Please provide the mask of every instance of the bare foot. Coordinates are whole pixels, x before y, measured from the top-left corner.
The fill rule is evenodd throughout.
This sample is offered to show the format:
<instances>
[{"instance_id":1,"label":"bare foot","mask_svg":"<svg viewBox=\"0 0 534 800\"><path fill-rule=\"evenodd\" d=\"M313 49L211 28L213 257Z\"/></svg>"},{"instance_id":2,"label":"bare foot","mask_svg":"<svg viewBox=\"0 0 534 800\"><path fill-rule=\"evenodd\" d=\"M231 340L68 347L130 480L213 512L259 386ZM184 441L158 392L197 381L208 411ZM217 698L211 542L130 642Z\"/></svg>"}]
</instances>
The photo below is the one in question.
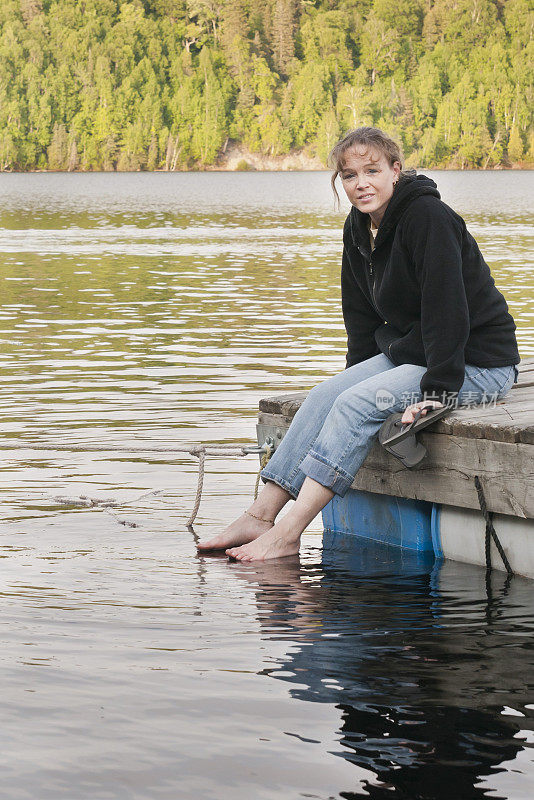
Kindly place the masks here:
<instances>
[{"instance_id":1,"label":"bare foot","mask_svg":"<svg viewBox=\"0 0 534 800\"><path fill-rule=\"evenodd\" d=\"M270 529L274 525L271 522L259 520L244 513L219 534L207 541L198 543L197 548L202 551L215 550L224 550L229 547L236 546L252 542Z\"/></svg>"},{"instance_id":2,"label":"bare foot","mask_svg":"<svg viewBox=\"0 0 534 800\"><path fill-rule=\"evenodd\" d=\"M259 561L297 555L300 547L300 532L293 531L283 520L270 530L258 537L253 541L240 546L227 549L226 554L230 557L242 562Z\"/></svg>"}]
</instances>

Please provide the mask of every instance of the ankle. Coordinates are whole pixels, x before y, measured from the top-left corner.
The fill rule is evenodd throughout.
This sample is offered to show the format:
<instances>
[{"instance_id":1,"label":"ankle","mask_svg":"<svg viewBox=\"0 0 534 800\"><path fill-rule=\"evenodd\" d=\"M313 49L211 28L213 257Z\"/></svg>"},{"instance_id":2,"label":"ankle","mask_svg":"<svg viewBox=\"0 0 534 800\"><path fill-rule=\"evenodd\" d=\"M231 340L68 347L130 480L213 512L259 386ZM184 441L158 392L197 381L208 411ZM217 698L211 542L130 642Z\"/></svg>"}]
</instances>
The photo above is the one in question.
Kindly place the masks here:
<instances>
[{"instance_id":1,"label":"ankle","mask_svg":"<svg viewBox=\"0 0 534 800\"><path fill-rule=\"evenodd\" d=\"M285 489L270 481L268 481L249 508L250 513L262 518L274 520L282 509L287 503L291 499L291 495Z\"/></svg>"},{"instance_id":2,"label":"ankle","mask_svg":"<svg viewBox=\"0 0 534 800\"><path fill-rule=\"evenodd\" d=\"M308 525L312 522L316 515L314 512L306 508L300 508L295 505L288 513L285 518L292 527L301 531L302 534Z\"/></svg>"},{"instance_id":3,"label":"ankle","mask_svg":"<svg viewBox=\"0 0 534 800\"><path fill-rule=\"evenodd\" d=\"M252 510L245 510L244 514L256 520L261 522L274 524L274 517L265 517L253 512ZM254 506L250 507L253 508Z\"/></svg>"},{"instance_id":4,"label":"ankle","mask_svg":"<svg viewBox=\"0 0 534 800\"><path fill-rule=\"evenodd\" d=\"M260 519L267 519L273 522L276 517L279 509L275 507L271 503L261 502L260 497L249 506L249 507L245 513L247 513Z\"/></svg>"},{"instance_id":5,"label":"ankle","mask_svg":"<svg viewBox=\"0 0 534 800\"><path fill-rule=\"evenodd\" d=\"M276 526L284 540L293 541L299 541L306 527L306 526L303 522L292 517L291 513L288 513Z\"/></svg>"}]
</instances>

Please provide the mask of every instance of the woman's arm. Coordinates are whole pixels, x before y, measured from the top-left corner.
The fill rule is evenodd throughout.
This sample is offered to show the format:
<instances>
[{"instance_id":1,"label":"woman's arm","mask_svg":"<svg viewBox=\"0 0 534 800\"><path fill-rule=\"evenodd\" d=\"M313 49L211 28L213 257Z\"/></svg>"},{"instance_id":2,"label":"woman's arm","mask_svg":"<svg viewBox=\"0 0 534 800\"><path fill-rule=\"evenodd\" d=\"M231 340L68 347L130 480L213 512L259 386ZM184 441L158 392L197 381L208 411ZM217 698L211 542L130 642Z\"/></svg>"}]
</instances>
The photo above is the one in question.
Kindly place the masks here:
<instances>
[{"instance_id":1,"label":"woman's arm","mask_svg":"<svg viewBox=\"0 0 534 800\"><path fill-rule=\"evenodd\" d=\"M416 203L412 213L406 221L405 232L405 244L412 257L421 289L421 334L428 368L421 380L420 386L422 393L444 402L454 400L463 383L465 374L464 350L470 331L470 320L462 267L462 245L465 228L462 220L444 204L436 198L424 198L425 202Z\"/></svg>"}]
</instances>

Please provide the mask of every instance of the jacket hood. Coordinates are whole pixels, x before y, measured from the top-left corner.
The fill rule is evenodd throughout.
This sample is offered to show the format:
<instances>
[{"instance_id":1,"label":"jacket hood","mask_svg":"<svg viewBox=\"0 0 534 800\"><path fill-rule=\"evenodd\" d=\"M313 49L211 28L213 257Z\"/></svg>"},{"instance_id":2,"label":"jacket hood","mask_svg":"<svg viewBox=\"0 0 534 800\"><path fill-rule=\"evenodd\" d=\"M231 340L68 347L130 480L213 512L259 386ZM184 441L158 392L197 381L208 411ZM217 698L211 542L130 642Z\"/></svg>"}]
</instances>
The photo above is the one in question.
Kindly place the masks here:
<instances>
[{"instance_id":1,"label":"jacket hood","mask_svg":"<svg viewBox=\"0 0 534 800\"><path fill-rule=\"evenodd\" d=\"M413 200L423 195L430 195L440 199L440 194L434 181L424 175L417 175L413 172L404 175L399 179L379 227L376 241L377 245L382 241L396 225L403 213ZM360 211L353 205L349 215L352 238L355 245L364 243L365 248L369 249L369 215Z\"/></svg>"}]
</instances>

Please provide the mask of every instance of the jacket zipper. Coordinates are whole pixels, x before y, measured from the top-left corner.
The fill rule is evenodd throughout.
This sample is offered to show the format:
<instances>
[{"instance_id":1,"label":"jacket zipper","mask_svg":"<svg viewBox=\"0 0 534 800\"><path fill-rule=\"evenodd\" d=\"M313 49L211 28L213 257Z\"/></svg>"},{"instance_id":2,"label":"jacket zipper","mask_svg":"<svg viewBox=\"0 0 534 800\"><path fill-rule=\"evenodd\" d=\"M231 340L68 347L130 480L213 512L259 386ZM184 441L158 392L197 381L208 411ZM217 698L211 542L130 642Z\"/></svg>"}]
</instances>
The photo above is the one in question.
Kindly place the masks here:
<instances>
[{"instance_id":1,"label":"jacket zipper","mask_svg":"<svg viewBox=\"0 0 534 800\"><path fill-rule=\"evenodd\" d=\"M372 296L376 310L379 314L378 310L375 292L376 284L373 266L372 262L372 258L369 263L369 270L372 283Z\"/></svg>"},{"instance_id":2,"label":"jacket zipper","mask_svg":"<svg viewBox=\"0 0 534 800\"><path fill-rule=\"evenodd\" d=\"M369 257L368 268L370 278L371 286L371 298L374 304L376 310L379 315L384 319L378 308L375 294L376 284L375 275L372 261L372 257ZM358 245L358 250L364 259L367 260L365 254L362 249Z\"/></svg>"},{"instance_id":3,"label":"jacket zipper","mask_svg":"<svg viewBox=\"0 0 534 800\"><path fill-rule=\"evenodd\" d=\"M384 319L378 308L376 298L375 292L376 284L375 276L372 262L372 258L370 258L369 265L369 272L372 283L372 297L377 313ZM391 356L391 347L393 343L392 341L388 346L388 355L391 361L393 360Z\"/></svg>"}]
</instances>

